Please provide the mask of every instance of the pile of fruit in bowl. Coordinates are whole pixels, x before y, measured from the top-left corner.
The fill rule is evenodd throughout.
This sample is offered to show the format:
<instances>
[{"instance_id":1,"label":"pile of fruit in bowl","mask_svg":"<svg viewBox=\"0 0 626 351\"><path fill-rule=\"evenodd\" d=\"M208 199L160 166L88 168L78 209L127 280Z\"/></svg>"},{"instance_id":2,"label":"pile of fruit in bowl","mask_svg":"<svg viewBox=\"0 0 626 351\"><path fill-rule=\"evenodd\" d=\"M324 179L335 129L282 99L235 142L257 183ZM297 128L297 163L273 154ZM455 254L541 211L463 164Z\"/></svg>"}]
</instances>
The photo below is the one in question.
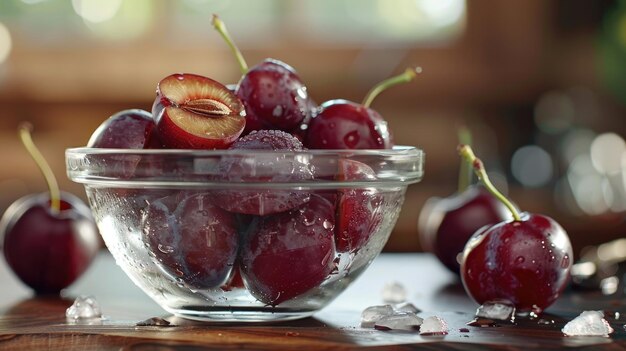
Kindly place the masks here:
<instances>
[{"instance_id":1,"label":"pile of fruit in bowl","mask_svg":"<svg viewBox=\"0 0 626 351\"><path fill-rule=\"evenodd\" d=\"M415 147L394 146L390 129L382 116L369 107L375 96L390 86L412 80L417 70L410 69L375 86L361 104L343 100L333 100L316 106L293 68L279 61L268 59L250 69L230 40L222 22L215 16L214 25L234 50L244 74L236 86L231 87L197 74L172 74L158 82L152 111L124 110L110 117L94 132L86 147L66 151L67 172L71 179L84 184L93 214L106 244L118 263L137 285L166 310L182 317L204 320L235 321L285 320L309 316L330 302L358 276L381 251L397 220L407 186L420 180L423 174L424 153Z\"/></svg>"}]
</instances>

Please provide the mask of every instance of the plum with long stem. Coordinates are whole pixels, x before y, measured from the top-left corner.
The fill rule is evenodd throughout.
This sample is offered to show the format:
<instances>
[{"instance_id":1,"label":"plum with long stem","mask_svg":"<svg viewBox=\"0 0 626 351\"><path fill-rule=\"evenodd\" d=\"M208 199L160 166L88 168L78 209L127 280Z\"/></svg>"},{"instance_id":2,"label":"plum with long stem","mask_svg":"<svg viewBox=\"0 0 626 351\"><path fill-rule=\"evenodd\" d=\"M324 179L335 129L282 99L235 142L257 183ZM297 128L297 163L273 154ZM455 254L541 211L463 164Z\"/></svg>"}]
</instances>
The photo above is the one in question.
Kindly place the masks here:
<instances>
[{"instance_id":1,"label":"plum with long stem","mask_svg":"<svg viewBox=\"0 0 626 351\"><path fill-rule=\"evenodd\" d=\"M411 81L421 72L421 68L407 68L403 73L385 80L373 87L360 104L342 99L331 100L321 104L319 112L309 123L304 140L304 145L311 149L388 149L393 147L393 137L386 122L381 115L370 107L375 98L382 92L393 86Z\"/></svg>"},{"instance_id":2,"label":"plum with long stem","mask_svg":"<svg viewBox=\"0 0 626 351\"><path fill-rule=\"evenodd\" d=\"M540 313L557 299L566 285L573 260L571 243L565 230L552 218L539 214L519 212L516 207L493 186L488 177L481 160L476 157L468 145L459 145L459 154L471 164L476 174L487 190L507 207L514 219L479 229L469 240L464 249L461 267L461 276L466 292L479 304L493 300L506 300L514 304L517 311Z\"/></svg>"},{"instance_id":3,"label":"plum with long stem","mask_svg":"<svg viewBox=\"0 0 626 351\"><path fill-rule=\"evenodd\" d=\"M250 69L243 56L230 36L223 21L215 14L211 22L232 51L238 63L242 76L236 88L235 93L243 102L246 112L246 126L243 134L247 134L254 130L269 129L282 130L288 132L297 132L301 123L311 114L311 104L306 87L292 67L281 61L273 59L267 59Z\"/></svg>"},{"instance_id":4,"label":"plum with long stem","mask_svg":"<svg viewBox=\"0 0 626 351\"><path fill-rule=\"evenodd\" d=\"M13 203L5 212L0 222L0 235L2 239L4 255L9 266L20 279L39 294L55 294L72 283L86 270L99 248L98 232L89 208L77 197L60 191L55 178L49 166L31 139L31 125L24 123L19 128L20 138L42 172L48 184L49 192L24 196Z\"/></svg>"},{"instance_id":5,"label":"plum with long stem","mask_svg":"<svg viewBox=\"0 0 626 351\"><path fill-rule=\"evenodd\" d=\"M484 187L471 184L473 171L471 165L466 160L461 159L458 188L457 192L445 198L433 197L428 199L420 212L418 223L418 230L422 246L426 251L431 252L452 272L459 274L461 256L466 243L473 234L483 226L497 223L511 218L511 214L504 205L489 193ZM459 139L461 143L469 145L471 141L471 134L467 128L463 127L459 129Z\"/></svg>"}]
</instances>

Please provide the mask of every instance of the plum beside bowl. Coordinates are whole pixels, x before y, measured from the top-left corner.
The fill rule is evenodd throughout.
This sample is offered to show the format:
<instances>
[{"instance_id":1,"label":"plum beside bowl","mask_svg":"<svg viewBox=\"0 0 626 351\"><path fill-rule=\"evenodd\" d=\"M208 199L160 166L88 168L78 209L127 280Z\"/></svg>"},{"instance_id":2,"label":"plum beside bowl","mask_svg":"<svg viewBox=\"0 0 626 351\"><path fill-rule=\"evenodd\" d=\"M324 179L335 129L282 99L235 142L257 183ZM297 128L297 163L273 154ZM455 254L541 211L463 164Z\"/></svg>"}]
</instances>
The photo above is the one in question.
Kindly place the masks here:
<instances>
[{"instance_id":1,"label":"plum beside bowl","mask_svg":"<svg viewBox=\"0 0 626 351\"><path fill-rule=\"evenodd\" d=\"M398 218L408 185L420 181L423 175L424 154L414 147L396 147L391 150L311 150L298 152L233 150L143 150L76 148L66 150L66 163L69 179L84 184L90 206L106 244L118 264L137 286L167 311L184 318L209 321L273 321L303 318L311 315L328 304L362 273L383 248Z\"/></svg>"}]
</instances>

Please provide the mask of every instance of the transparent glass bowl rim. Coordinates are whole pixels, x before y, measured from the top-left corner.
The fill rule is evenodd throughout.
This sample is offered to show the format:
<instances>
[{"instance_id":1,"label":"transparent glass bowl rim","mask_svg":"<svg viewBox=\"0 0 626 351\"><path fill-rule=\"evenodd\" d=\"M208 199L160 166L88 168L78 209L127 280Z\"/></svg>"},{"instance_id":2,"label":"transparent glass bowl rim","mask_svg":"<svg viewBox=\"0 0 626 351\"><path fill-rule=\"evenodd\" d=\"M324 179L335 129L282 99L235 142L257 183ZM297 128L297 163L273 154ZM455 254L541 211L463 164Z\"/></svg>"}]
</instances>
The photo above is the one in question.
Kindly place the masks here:
<instances>
[{"instance_id":1,"label":"transparent glass bowl rim","mask_svg":"<svg viewBox=\"0 0 626 351\"><path fill-rule=\"evenodd\" d=\"M328 150L305 150L301 151L265 150L202 150L180 149L115 149L80 147L67 149L65 153L67 175L72 180L86 185L104 187L137 188L191 188L222 187L226 185L231 188L290 188L313 189L348 187L406 186L420 181L424 173L424 151L412 146L394 146L394 149ZM199 172L195 165L206 160L217 160L227 157L255 159L262 156L281 157L290 159L323 160L327 162L342 159L355 160L373 166L376 172L376 179L340 180L327 180L321 179L272 182L258 182L250 181L240 182L216 179L209 177L198 178L205 173ZM96 167L92 161L103 160L109 157L145 157L155 161L175 160L182 159L190 161L173 173L166 172L157 176L140 177L134 176L123 177L107 175L105 167Z\"/></svg>"}]
</instances>

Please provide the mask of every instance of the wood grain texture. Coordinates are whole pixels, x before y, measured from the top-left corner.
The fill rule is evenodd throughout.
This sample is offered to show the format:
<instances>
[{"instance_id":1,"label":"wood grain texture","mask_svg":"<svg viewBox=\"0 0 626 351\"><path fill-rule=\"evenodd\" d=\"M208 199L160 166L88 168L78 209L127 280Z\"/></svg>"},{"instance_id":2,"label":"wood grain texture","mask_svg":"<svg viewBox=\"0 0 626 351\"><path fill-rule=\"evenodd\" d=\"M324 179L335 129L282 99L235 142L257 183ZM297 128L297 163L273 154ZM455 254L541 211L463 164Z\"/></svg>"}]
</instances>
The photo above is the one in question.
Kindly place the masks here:
<instances>
[{"instance_id":1,"label":"wood grain texture","mask_svg":"<svg viewBox=\"0 0 626 351\"><path fill-rule=\"evenodd\" d=\"M135 287L114 263L109 254L102 254L82 279L63 293L65 297L33 297L8 271L3 261L0 265L0 282L3 288L0 292L0 350L29 350L33 349L62 350L230 350L234 349L257 350L351 350L365 348L369 350L504 350L556 350L564 348L583 350L625 350L626 344L624 296L604 296L597 292L569 292L542 316L536 319L517 319L515 323L503 322L492 328L469 327L465 324L472 319L476 306L465 294L458 281L427 254L384 254L375 261L368 271L329 306L311 318L296 321L268 324L210 324L186 320L167 314ZM423 310L421 317L437 315L445 319L451 329L446 336L421 336L416 332L389 332L360 328L360 311L370 305L381 304L380 289L388 281L397 281L405 285L409 293L408 300ZM610 338L594 337L564 337L560 331L563 325L584 310L603 309L607 311L607 318L616 331ZM95 294L107 319L94 324L72 324L65 320L65 310L79 294ZM162 317L170 322L171 326L136 326L137 323L152 317ZM460 328L468 328L470 332L461 332ZM617 320L614 312L621 312Z\"/></svg>"}]
</instances>

